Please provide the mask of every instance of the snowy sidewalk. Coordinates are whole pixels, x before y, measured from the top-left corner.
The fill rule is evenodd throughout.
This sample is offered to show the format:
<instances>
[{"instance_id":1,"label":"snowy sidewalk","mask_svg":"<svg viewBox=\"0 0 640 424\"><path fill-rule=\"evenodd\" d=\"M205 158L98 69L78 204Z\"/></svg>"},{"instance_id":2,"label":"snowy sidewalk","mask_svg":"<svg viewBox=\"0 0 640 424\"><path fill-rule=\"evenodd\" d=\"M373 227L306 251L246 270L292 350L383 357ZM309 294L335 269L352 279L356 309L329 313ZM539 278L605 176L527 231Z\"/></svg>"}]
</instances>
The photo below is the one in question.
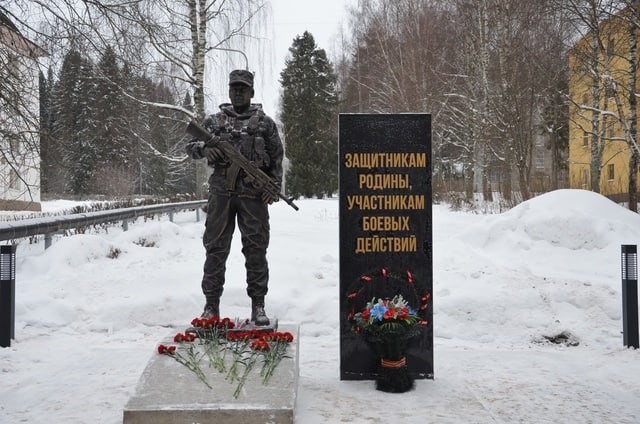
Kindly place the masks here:
<instances>
[{"instance_id":1,"label":"snowy sidewalk","mask_svg":"<svg viewBox=\"0 0 640 424\"><path fill-rule=\"evenodd\" d=\"M414 391L399 395L376 392L372 381L344 382L337 384L332 378L303 365L297 409L307 423L345 422L352 423L384 423L392 419L396 422L413 423L600 423L640 423L640 351L624 350L594 354L593 350L579 347L535 346L525 350L496 349L490 346L456 347L438 346L436 339L435 358L435 380L418 380Z\"/></svg>"},{"instance_id":2,"label":"snowy sidewalk","mask_svg":"<svg viewBox=\"0 0 640 424\"><path fill-rule=\"evenodd\" d=\"M435 380L419 380L414 391L399 395L376 392L373 381L339 381L338 221L336 200L301 200L299 212L293 213L283 201L271 208L273 235L268 257L272 268L268 310L273 317L300 324L300 378L295 423L399 423L406 424L445 423L583 423L640 424L640 350L623 349L621 330L620 244L640 243L640 216L622 208L602 196L578 190L562 190L530 200L503 214L487 216L434 207L434 342ZM0 349L0 423L122 424L122 411L157 344L171 328L181 328L203 309L200 285L203 255L201 222L194 222L192 215L177 214L173 224L166 221L137 222L126 234L113 227L106 233L77 235L56 241L54 250L24 243L19 246L16 291L16 339L9 349ZM225 316L245 316L250 309L244 281L244 263L237 236L229 259L227 283L223 300ZM535 342L562 332L570 333L580 344L572 347ZM115 260L108 256L116 248L122 252Z\"/></svg>"}]
</instances>

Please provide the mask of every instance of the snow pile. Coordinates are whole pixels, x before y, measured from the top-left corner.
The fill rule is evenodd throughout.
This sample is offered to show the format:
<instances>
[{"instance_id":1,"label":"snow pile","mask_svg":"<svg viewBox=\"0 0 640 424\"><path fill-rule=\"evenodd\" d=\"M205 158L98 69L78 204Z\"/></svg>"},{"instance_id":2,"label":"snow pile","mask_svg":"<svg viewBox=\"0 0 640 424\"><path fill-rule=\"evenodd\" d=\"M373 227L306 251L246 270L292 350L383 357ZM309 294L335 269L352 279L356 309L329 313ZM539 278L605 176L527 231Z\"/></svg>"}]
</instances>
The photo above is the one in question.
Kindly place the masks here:
<instances>
[{"instance_id":1,"label":"snow pile","mask_svg":"<svg viewBox=\"0 0 640 424\"><path fill-rule=\"evenodd\" d=\"M486 216L456 212L434 205L434 273L435 381L419 381L416 390L400 396L376 392L371 381L339 382L338 251L338 202L334 200L302 200L296 213L281 201L271 208L272 243L269 252L271 280L266 309L271 316L301 325L301 375L296 420L301 423L351 422L361 423L389 421L454 423L465 422L640 422L640 352L622 348L621 328L620 244L640 244L640 217L591 192L562 190L534 198L503 214ZM163 220L130 224L128 233L115 226L104 232L57 239L51 249L23 243L18 247L16 314L16 338L11 347L0 351L0 422L120 423L124 406L158 341L174 329L180 330L203 309L200 281L204 255L201 239L203 224L191 213L176 214L174 223ZM222 300L222 314L232 317L249 315L249 302L244 285L244 262L237 233L227 265L227 282Z\"/></svg>"},{"instance_id":2,"label":"snow pile","mask_svg":"<svg viewBox=\"0 0 640 424\"><path fill-rule=\"evenodd\" d=\"M438 312L446 311L442 321L436 321L444 330L443 337L455 337L484 342L519 344L540 340L565 332L574 336L583 343L613 346L619 345L621 311L620 304L620 244L640 242L640 216L622 208L602 196L579 190L559 190L530 200L503 214L475 217L459 214L448 214L447 220L457 219L460 223L449 222L446 228L457 227L456 237L446 237L436 220L435 253L436 288L435 298ZM486 328L499 328L498 332L488 332Z\"/></svg>"}]
</instances>

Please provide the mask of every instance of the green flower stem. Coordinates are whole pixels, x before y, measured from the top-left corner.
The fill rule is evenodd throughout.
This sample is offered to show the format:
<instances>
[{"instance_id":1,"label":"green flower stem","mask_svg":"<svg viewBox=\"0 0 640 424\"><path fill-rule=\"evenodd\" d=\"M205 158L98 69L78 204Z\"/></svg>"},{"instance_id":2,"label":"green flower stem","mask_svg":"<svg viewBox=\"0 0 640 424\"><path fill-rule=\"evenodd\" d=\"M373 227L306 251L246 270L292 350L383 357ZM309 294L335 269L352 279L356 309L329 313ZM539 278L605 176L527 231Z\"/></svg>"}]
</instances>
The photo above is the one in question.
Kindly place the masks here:
<instances>
[{"instance_id":1,"label":"green flower stem","mask_svg":"<svg viewBox=\"0 0 640 424\"><path fill-rule=\"evenodd\" d=\"M174 360L183 365L196 374L197 377L208 387L212 390L212 386L208 382L205 375L201 369L200 364L201 356L195 353L193 344L188 346L190 347L186 349L187 357L185 357L176 350L173 354L169 354Z\"/></svg>"},{"instance_id":2,"label":"green flower stem","mask_svg":"<svg viewBox=\"0 0 640 424\"><path fill-rule=\"evenodd\" d=\"M258 358L262 358L262 368L260 374L262 378L262 384L266 385L282 359L287 357L286 353L289 340L277 336L271 338L261 339L264 335L251 332L245 338L227 338L228 327L223 328L215 326L209 327L200 326L196 332L198 343L186 341L182 343L176 339L177 346L173 346L165 350L163 345L159 346L159 353L168 355L194 373L208 388L212 389L201 367L201 363L206 356L209 368L213 368L222 374L230 383L237 382L233 398L238 398L250 373L257 362ZM227 355L231 355L230 365L227 366ZM269 346L259 346L266 342ZM258 347L253 345L257 343Z\"/></svg>"},{"instance_id":3,"label":"green flower stem","mask_svg":"<svg viewBox=\"0 0 640 424\"><path fill-rule=\"evenodd\" d=\"M262 384L266 385L268 381L271 377L275 369L281 361L286 355L287 343L285 342L278 341L272 345L270 350L264 353L264 360L263 367L261 372L262 380Z\"/></svg>"},{"instance_id":4,"label":"green flower stem","mask_svg":"<svg viewBox=\"0 0 640 424\"><path fill-rule=\"evenodd\" d=\"M240 377L239 377L237 386L234 392L233 396L237 399L240 394L243 387L249 374L253 368L257 360L257 356L258 356L257 352L253 351L244 363L244 371Z\"/></svg>"},{"instance_id":5,"label":"green flower stem","mask_svg":"<svg viewBox=\"0 0 640 424\"><path fill-rule=\"evenodd\" d=\"M238 379L238 364L242 361L243 357L248 350L249 342L248 340L240 340L233 343L231 343L229 348L232 353L232 363L228 372L226 378L231 381Z\"/></svg>"},{"instance_id":6,"label":"green flower stem","mask_svg":"<svg viewBox=\"0 0 640 424\"><path fill-rule=\"evenodd\" d=\"M225 358L227 349L225 349L219 339L214 339L203 344L207 356L209 360L209 367L215 369L219 372L223 374L226 372Z\"/></svg>"}]
</instances>

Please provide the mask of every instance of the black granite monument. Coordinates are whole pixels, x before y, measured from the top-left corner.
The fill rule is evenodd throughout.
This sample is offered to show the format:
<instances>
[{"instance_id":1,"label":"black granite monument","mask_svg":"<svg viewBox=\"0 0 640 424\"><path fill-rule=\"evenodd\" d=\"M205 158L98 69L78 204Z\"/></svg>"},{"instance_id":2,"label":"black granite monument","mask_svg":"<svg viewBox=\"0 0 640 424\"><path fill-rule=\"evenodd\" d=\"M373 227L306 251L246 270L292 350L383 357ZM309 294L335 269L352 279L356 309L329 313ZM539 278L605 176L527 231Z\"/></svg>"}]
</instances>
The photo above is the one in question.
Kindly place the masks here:
<instances>
[{"instance_id":1,"label":"black granite monument","mask_svg":"<svg viewBox=\"0 0 640 424\"><path fill-rule=\"evenodd\" d=\"M349 316L353 314L353 303L348 300L355 284L371 275L392 272L403 277L425 302L412 305L423 317L419 334L409 340L406 352L406 364L412 376L419 379L433 378L432 263L431 158L431 116L427 114L341 114L339 119L340 153L340 324L340 374L342 380L376 379L380 357L361 335L353 332ZM392 297L396 288L386 287L380 292Z\"/></svg>"}]
</instances>

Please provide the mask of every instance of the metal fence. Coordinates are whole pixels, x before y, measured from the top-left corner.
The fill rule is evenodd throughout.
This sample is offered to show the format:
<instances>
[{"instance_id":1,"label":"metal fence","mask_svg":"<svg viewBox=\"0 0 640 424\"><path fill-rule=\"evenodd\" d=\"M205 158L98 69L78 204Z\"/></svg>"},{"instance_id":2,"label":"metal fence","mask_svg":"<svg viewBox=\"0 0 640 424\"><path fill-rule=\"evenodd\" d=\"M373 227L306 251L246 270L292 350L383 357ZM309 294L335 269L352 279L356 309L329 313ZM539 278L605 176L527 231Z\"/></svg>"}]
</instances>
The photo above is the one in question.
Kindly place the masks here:
<instances>
[{"instance_id":1,"label":"metal fence","mask_svg":"<svg viewBox=\"0 0 640 424\"><path fill-rule=\"evenodd\" d=\"M201 219L199 213L201 207L207 204L206 200L162 204L83 213L59 216L33 218L16 221L0 223L0 241L13 240L40 235L45 235L45 248L50 247L53 235L66 230L107 223L122 221L123 228L127 230L128 222L140 217L161 214L169 214L171 221L174 213L186 210L196 210L197 220Z\"/></svg>"}]
</instances>

